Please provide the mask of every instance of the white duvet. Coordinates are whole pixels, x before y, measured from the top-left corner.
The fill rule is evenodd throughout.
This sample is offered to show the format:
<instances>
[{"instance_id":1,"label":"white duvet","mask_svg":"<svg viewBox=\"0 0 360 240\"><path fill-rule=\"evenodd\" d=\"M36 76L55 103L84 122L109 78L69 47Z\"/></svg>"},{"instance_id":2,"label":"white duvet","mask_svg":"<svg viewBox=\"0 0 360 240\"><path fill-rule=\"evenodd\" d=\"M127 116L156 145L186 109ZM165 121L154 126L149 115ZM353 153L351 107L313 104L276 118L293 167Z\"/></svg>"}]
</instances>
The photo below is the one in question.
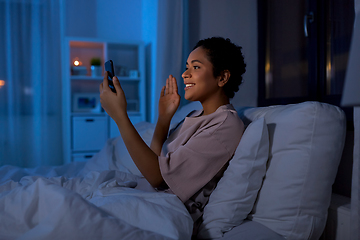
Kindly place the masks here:
<instances>
[{"instance_id":1,"label":"white duvet","mask_svg":"<svg viewBox=\"0 0 360 240\"><path fill-rule=\"evenodd\" d=\"M193 222L182 202L174 195L153 190L144 178L133 172L126 165L121 163L121 155L116 157L115 148L120 140L118 138L109 140L104 148L87 163L74 163L57 167L43 167L31 169L26 169L9 166L0 167L0 239L130 239L191 239Z\"/></svg>"}]
</instances>

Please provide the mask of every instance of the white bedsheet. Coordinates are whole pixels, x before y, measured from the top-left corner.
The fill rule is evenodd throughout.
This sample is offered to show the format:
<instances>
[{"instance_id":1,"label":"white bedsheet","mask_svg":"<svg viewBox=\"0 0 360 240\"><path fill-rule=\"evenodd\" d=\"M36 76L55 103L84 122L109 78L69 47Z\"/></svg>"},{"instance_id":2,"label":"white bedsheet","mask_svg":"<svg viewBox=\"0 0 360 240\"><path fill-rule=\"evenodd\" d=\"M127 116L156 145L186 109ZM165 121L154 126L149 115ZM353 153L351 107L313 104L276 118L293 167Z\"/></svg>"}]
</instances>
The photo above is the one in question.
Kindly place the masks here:
<instances>
[{"instance_id":1,"label":"white bedsheet","mask_svg":"<svg viewBox=\"0 0 360 240\"><path fill-rule=\"evenodd\" d=\"M26 169L9 166L0 167L0 239L152 239L191 239L193 221L182 203L174 194L157 192L150 187L146 180L127 171L114 157L114 143L117 139L110 139L102 150L87 163L73 163L58 167L43 167L32 169Z\"/></svg>"}]
</instances>

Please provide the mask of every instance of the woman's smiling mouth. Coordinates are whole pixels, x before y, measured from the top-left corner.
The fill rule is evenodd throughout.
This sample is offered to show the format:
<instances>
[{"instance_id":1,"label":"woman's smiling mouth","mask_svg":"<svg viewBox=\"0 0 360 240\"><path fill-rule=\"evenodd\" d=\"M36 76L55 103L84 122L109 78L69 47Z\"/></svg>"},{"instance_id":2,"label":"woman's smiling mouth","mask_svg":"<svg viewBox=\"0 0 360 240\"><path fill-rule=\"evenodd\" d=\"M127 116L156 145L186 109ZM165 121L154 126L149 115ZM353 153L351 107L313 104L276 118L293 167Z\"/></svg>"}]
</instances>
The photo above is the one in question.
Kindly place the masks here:
<instances>
[{"instance_id":1,"label":"woman's smiling mouth","mask_svg":"<svg viewBox=\"0 0 360 240\"><path fill-rule=\"evenodd\" d=\"M194 86L196 84L192 83L186 83L185 86L185 90L186 90Z\"/></svg>"}]
</instances>

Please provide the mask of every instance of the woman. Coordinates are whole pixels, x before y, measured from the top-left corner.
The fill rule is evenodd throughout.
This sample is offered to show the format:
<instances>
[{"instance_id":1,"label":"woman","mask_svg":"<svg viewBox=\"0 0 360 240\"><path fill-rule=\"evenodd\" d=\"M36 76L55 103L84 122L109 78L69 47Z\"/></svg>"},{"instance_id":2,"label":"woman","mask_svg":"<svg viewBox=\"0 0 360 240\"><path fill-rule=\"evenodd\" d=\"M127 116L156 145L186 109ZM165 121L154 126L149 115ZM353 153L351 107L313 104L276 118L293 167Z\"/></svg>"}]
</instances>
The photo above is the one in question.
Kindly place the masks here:
<instances>
[{"instance_id":1,"label":"woman","mask_svg":"<svg viewBox=\"0 0 360 240\"><path fill-rule=\"evenodd\" d=\"M245 64L241 51L241 47L235 45L228 39L216 37L199 41L190 54L186 63L186 70L182 75L185 85L185 99L192 101L200 101L204 110L192 112L168 135L170 122L179 105L180 101L176 79L170 75L161 91L158 118L150 148L146 145L137 132L129 119L126 109L127 104L124 93L116 76L113 80L117 93L113 93L108 86L107 73L100 87L100 95L102 107L115 121L127 148L134 162L142 174L154 188L164 189L177 195L185 204L192 216L197 227L201 222L201 216L210 194L213 190L234 153L243 132L244 126L230 102L242 81L242 75L245 71Z\"/></svg>"}]
</instances>

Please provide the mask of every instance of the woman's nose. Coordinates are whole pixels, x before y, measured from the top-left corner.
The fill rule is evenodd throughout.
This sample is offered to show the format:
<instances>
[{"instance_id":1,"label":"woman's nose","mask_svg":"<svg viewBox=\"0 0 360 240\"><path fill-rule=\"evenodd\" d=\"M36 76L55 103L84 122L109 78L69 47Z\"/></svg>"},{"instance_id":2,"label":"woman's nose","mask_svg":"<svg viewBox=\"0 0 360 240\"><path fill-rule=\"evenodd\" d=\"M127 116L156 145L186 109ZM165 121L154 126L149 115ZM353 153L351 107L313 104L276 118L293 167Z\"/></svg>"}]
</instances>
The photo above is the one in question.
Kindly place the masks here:
<instances>
[{"instance_id":1,"label":"woman's nose","mask_svg":"<svg viewBox=\"0 0 360 240\"><path fill-rule=\"evenodd\" d=\"M189 78L190 77L190 73L189 73L188 69L184 71L182 75L182 78L186 79L184 78Z\"/></svg>"}]
</instances>

